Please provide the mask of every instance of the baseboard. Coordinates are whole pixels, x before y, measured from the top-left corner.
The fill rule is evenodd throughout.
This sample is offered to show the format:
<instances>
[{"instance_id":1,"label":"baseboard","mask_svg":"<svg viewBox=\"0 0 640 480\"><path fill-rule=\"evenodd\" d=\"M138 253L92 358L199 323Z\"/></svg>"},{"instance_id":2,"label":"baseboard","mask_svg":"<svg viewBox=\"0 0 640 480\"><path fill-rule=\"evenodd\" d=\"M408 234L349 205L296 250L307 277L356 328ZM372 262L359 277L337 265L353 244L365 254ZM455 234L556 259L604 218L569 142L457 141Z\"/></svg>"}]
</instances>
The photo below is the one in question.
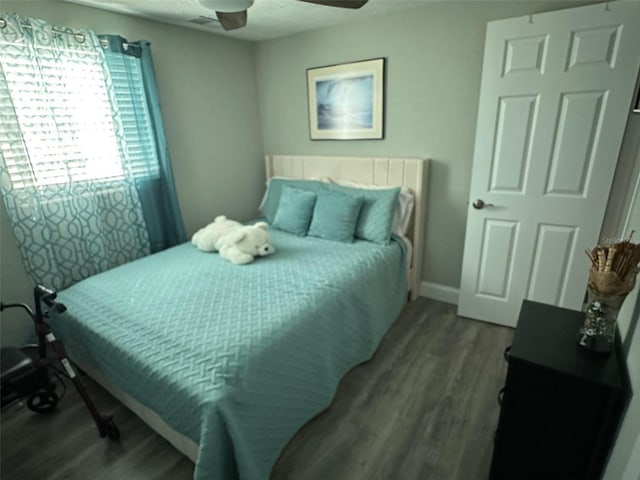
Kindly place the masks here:
<instances>
[{"instance_id":1,"label":"baseboard","mask_svg":"<svg viewBox=\"0 0 640 480\"><path fill-rule=\"evenodd\" d=\"M445 285L424 281L420 285L420 295L429 298L456 305L458 305L459 289Z\"/></svg>"}]
</instances>

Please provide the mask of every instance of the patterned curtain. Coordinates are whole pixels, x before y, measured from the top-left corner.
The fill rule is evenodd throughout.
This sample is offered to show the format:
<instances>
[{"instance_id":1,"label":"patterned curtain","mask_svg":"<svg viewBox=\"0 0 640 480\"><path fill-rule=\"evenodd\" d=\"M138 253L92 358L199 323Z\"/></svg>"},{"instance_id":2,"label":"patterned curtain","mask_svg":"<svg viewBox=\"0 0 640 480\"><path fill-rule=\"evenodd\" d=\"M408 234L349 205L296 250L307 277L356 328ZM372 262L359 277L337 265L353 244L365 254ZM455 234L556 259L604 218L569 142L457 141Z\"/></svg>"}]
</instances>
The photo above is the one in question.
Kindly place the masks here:
<instances>
[{"instance_id":1,"label":"patterned curtain","mask_svg":"<svg viewBox=\"0 0 640 480\"><path fill-rule=\"evenodd\" d=\"M2 13L0 24L0 188L28 274L34 283L42 283L52 288L61 289L89 276L151 253L150 245L132 168L120 154L126 142L121 118L100 41L92 31L60 28L42 21Z\"/></svg>"}]
</instances>

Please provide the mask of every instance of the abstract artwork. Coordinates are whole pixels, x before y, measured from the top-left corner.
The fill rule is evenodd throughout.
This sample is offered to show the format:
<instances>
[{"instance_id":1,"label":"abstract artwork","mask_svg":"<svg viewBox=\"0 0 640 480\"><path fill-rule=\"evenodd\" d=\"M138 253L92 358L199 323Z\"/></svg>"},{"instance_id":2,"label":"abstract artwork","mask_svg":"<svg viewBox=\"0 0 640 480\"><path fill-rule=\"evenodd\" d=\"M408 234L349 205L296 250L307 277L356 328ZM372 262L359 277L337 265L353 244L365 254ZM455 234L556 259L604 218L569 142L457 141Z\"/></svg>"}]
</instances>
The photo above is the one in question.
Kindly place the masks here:
<instances>
[{"instance_id":1,"label":"abstract artwork","mask_svg":"<svg viewBox=\"0 0 640 480\"><path fill-rule=\"evenodd\" d=\"M311 140L322 139L344 140L349 139L383 139L384 101L384 58L308 69L307 76L310 134Z\"/></svg>"}]
</instances>

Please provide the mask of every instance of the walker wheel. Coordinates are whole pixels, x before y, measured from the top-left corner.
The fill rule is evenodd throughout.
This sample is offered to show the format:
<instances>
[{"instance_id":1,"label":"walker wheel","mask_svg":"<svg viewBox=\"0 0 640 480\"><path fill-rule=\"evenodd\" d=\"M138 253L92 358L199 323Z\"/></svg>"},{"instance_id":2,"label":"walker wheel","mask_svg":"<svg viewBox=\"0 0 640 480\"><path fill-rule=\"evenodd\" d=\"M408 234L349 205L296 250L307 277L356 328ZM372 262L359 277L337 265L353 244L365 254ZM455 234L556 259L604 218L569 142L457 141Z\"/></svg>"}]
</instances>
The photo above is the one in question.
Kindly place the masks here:
<instances>
[{"instance_id":1,"label":"walker wheel","mask_svg":"<svg viewBox=\"0 0 640 480\"><path fill-rule=\"evenodd\" d=\"M107 436L113 441L118 441L120 438L120 434L119 430L112 417L102 417L102 425Z\"/></svg>"},{"instance_id":2,"label":"walker wheel","mask_svg":"<svg viewBox=\"0 0 640 480\"><path fill-rule=\"evenodd\" d=\"M59 400L59 398L56 393L52 391L43 390L39 390L28 398L27 403L28 408L34 412L39 413L44 413L49 412L55 408Z\"/></svg>"}]
</instances>

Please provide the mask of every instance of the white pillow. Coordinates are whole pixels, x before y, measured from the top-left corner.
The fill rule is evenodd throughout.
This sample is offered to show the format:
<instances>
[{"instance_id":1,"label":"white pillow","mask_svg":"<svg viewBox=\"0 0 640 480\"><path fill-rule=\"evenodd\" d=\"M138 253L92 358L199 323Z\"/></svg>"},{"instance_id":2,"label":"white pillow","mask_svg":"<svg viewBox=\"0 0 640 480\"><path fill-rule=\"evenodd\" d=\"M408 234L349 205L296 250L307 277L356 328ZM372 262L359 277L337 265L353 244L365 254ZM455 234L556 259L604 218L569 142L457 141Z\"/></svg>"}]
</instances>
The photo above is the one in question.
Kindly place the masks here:
<instances>
[{"instance_id":1,"label":"white pillow","mask_svg":"<svg viewBox=\"0 0 640 480\"><path fill-rule=\"evenodd\" d=\"M398 203L394 212L394 216L392 222L392 232L399 236L405 236L410 223L412 211L414 206L414 199L413 195L409 189L402 186L398 198ZM368 189L371 190L396 188L397 187L385 186L367 185L345 180L337 181L324 176L321 180L322 181L352 188Z\"/></svg>"}]
</instances>

